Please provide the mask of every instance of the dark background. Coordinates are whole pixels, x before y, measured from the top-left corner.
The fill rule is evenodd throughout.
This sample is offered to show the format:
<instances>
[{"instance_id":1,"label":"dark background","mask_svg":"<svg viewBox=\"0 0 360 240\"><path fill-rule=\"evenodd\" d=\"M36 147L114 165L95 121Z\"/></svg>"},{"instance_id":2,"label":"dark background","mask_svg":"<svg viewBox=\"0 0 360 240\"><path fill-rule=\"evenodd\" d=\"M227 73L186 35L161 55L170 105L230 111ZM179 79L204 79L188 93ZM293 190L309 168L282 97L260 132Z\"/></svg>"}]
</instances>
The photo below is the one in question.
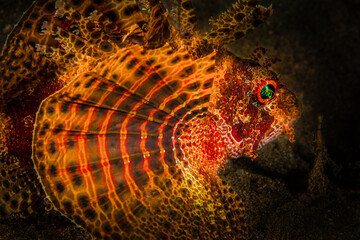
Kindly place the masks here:
<instances>
[{"instance_id":1,"label":"dark background","mask_svg":"<svg viewBox=\"0 0 360 240\"><path fill-rule=\"evenodd\" d=\"M271 2L275 13L270 19L242 39L227 47L238 56L248 56L255 47L262 46L267 49L267 54L281 59L273 68L280 75L283 82L296 94L303 104L303 112L295 127L297 141L292 145L283 137L265 147L254 162L244 159L232 160L222 174L234 187L245 200L248 211L248 221L251 239L360 239L360 203L359 199L360 185L360 140L359 114L360 66L360 9L360 1L356 0L292 0L261 1L267 7ZM13 216L0 219L0 239L88 239L88 235L56 212L48 212L25 219ZM32 1L26 0L1 0L0 5L0 44L3 45L12 28ZM210 28L207 22L211 16L215 16L231 6L235 0L208 1L202 0L193 0L202 31ZM317 150L316 131L318 124L318 116L322 116L322 134L325 146ZM316 159L323 164L323 170L315 171ZM326 185L321 184L325 178Z\"/></svg>"}]
</instances>

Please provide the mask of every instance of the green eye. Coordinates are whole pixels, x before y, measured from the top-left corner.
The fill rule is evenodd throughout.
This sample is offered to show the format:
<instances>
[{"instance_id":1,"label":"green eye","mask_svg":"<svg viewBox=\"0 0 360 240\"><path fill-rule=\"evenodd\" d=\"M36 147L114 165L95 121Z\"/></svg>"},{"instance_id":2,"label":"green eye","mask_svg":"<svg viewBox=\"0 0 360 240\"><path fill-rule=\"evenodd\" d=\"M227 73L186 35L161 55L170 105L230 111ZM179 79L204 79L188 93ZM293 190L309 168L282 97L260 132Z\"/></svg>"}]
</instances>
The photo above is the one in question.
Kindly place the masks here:
<instances>
[{"instance_id":1,"label":"green eye","mask_svg":"<svg viewBox=\"0 0 360 240\"><path fill-rule=\"evenodd\" d=\"M267 80L264 80L257 86L256 91L256 97L259 103L265 104L270 101L276 96L278 87L276 80L269 79L265 79Z\"/></svg>"},{"instance_id":2,"label":"green eye","mask_svg":"<svg viewBox=\"0 0 360 240\"><path fill-rule=\"evenodd\" d=\"M270 84L265 85L261 90L260 93L260 97L265 100L269 99L273 97L275 93L275 89L274 85Z\"/></svg>"}]
</instances>

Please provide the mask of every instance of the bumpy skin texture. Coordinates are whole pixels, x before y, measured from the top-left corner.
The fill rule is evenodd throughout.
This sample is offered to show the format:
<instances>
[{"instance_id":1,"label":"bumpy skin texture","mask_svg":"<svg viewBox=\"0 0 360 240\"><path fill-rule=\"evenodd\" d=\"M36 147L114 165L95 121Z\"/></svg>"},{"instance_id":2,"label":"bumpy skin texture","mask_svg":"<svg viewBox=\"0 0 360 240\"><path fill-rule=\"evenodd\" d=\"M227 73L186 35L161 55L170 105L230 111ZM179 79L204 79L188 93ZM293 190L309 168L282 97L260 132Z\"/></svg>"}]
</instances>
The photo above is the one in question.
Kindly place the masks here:
<instances>
[{"instance_id":1,"label":"bumpy skin texture","mask_svg":"<svg viewBox=\"0 0 360 240\"><path fill-rule=\"evenodd\" d=\"M272 7L266 8L257 5L261 0L244 0L242 1L238 1L229 9L225 12L220 15L217 19L211 19L210 23L213 27L211 31L205 33L203 37L211 44L217 45L221 45L229 43L244 36L246 34L251 31L268 17L272 14Z\"/></svg>"},{"instance_id":2,"label":"bumpy skin texture","mask_svg":"<svg viewBox=\"0 0 360 240\"><path fill-rule=\"evenodd\" d=\"M47 196L56 209L98 238L121 239L246 239L246 224L244 218L244 208L241 200L231 188L217 176L216 171L225 164L228 159L243 156L255 157L258 149L284 132L288 133L293 141L292 124L299 115L298 103L294 95L281 85L276 75L268 69L269 61L262 65L257 62L260 57L256 54L250 59L240 59L225 51L221 46L240 36L238 32L245 33L271 14L271 10L255 5L256 1L239 1L233 8L212 21L214 27L209 33L201 34L197 32L196 19L190 0L179 0L180 29L176 30L162 5L157 1L139 1L140 7L132 1L58 1L38 1L26 14L18 26L23 26L29 17L38 14L36 20L42 23L41 35L33 37L35 29L22 37L22 28L15 30L9 41L19 38L24 43L38 42L30 55L37 54L42 58L55 64L57 70L55 83L67 83L65 87L45 99L41 104L36 116L32 147L32 157L36 171ZM9 197L14 201L24 202L20 195L30 189L25 187L20 191L12 191L11 196L2 197L3 204L1 210L8 212L29 210L30 202L21 208L9 208ZM14 97L22 95L24 90L19 87L24 77L20 73L20 78L11 78L13 88L2 87L2 95L5 100L10 90L17 92ZM3 161L4 179L14 169L19 169L17 160ZM39 189L35 189L39 199L45 194ZM14 132L25 130L20 126L15 128ZM24 179L19 172L14 179ZM50 14L46 21L40 16ZM225 31L229 26L237 31ZM9 57L6 51L1 59ZM42 51L45 57L35 51Z\"/></svg>"}]
</instances>

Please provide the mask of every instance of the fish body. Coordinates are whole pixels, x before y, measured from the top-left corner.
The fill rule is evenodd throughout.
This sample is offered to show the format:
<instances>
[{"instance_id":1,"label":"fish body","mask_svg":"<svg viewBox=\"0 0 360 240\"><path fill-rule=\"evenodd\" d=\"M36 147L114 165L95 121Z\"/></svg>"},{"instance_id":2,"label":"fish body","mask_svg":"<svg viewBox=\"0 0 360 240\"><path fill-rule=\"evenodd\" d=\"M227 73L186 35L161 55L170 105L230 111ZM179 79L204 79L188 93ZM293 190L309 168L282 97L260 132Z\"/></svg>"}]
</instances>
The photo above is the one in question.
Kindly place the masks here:
<instances>
[{"instance_id":1,"label":"fish body","mask_svg":"<svg viewBox=\"0 0 360 240\"><path fill-rule=\"evenodd\" d=\"M12 87L8 88L3 79L2 96L4 119L16 119L17 113L9 114L10 102L33 99L42 100L36 112L29 113L29 119L35 118L33 131L14 126L5 136L23 132L32 133L32 144L19 146L8 140L5 144L9 150L1 158L3 196L0 210L4 212L31 212L49 200L55 209L97 238L108 239L245 239L247 233L243 203L239 197L217 174L217 170L223 167L229 159L245 156L255 158L257 150L286 131L293 142L292 125L300 115L299 104L295 96L280 83L276 74L269 69L269 65L259 63L259 57L239 58L223 49L223 45L237 39L272 14L271 9L256 5L251 1L239 1L230 9L211 22L214 28L206 33L198 33L195 14L190 0L179 0L180 27L176 28L169 14L159 1L59 1L36 1L10 36L2 56L2 66L15 64L6 60L15 50L11 43L18 43L27 51L22 58L37 56L41 63L31 74L18 68L1 70ZM29 92L29 86L47 90L45 95L37 96ZM25 154L21 155L13 149L31 149L32 166ZM24 30L32 18L40 28ZM30 179L18 189L14 189L23 179ZM15 176L13 183L4 184L11 175ZM52 66L50 73L42 72L45 66ZM36 197L29 199L24 193L35 193ZM32 80L37 73L40 80ZM38 199L36 206L31 199ZM20 74L15 79L14 72Z\"/></svg>"}]
</instances>

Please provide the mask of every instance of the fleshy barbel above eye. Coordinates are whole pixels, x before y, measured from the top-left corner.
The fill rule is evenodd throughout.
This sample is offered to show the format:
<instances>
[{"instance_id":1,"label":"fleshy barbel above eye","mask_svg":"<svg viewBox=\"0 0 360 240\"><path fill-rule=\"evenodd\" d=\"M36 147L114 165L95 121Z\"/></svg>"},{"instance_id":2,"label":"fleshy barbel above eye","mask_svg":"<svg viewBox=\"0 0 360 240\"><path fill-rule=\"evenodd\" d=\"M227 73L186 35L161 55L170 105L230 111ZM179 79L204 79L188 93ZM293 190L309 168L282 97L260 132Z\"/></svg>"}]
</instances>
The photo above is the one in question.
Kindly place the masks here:
<instances>
[{"instance_id":1,"label":"fleshy barbel above eye","mask_svg":"<svg viewBox=\"0 0 360 240\"><path fill-rule=\"evenodd\" d=\"M273 80L265 80L261 82L256 89L256 97L259 102L264 104L272 100L276 95L278 88L278 84Z\"/></svg>"}]
</instances>

